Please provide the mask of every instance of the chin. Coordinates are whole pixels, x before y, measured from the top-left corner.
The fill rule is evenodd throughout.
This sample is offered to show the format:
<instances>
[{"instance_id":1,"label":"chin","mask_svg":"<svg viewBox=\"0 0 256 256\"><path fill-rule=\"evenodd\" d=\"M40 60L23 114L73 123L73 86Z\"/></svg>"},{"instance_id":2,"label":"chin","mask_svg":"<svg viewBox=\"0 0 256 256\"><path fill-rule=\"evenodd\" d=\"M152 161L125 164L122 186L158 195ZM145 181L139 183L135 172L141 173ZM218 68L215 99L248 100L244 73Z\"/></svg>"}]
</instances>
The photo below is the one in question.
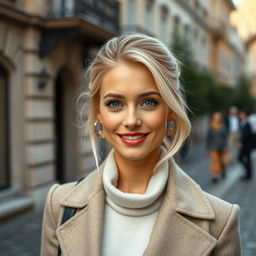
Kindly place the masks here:
<instances>
[{"instance_id":1,"label":"chin","mask_svg":"<svg viewBox=\"0 0 256 256\"><path fill-rule=\"evenodd\" d=\"M134 149L129 149L121 150L115 149L118 154L123 158L130 161L134 161L141 160L147 157L150 153L150 151L136 148L132 148Z\"/></svg>"},{"instance_id":2,"label":"chin","mask_svg":"<svg viewBox=\"0 0 256 256\"><path fill-rule=\"evenodd\" d=\"M159 148L161 144L161 140L159 139L160 144L156 143L155 143L151 140L147 141L147 143L144 143L140 145L134 146L128 146L123 144L122 142L113 140L108 140L108 142L114 149L117 155L122 158L129 161L138 161L152 156Z\"/></svg>"}]
</instances>

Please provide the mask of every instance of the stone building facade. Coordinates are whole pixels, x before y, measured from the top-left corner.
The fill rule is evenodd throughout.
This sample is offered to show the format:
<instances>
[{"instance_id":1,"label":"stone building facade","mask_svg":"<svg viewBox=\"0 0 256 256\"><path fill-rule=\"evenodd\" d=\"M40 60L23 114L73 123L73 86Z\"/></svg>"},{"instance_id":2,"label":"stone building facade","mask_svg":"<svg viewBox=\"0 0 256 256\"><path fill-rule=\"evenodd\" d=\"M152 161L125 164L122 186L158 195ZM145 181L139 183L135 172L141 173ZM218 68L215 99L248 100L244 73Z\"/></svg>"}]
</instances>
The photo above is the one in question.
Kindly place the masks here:
<instances>
[{"instance_id":1,"label":"stone building facade","mask_svg":"<svg viewBox=\"0 0 256 256\"><path fill-rule=\"evenodd\" d=\"M247 55L246 70L247 76L250 81L252 95L255 97L256 97L256 32L248 41L247 39L246 45Z\"/></svg>"},{"instance_id":2,"label":"stone building facade","mask_svg":"<svg viewBox=\"0 0 256 256\"><path fill-rule=\"evenodd\" d=\"M237 27L239 34L243 39L245 43L246 47L246 61L245 70L248 78L251 83L251 91L253 96L256 97L256 1L252 0L243 0L237 5L237 9L231 13L231 23Z\"/></svg>"},{"instance_id":3,"label":"stone building facade","mask_svg":"<svg viewBox=\"0 0 256 256\"><path fill-rule=\"evenodd\" d=\"M82 86L86 67L96 49L107 40L119 33L119 3L109 0L97 0L93 1L85 0L0 0L0 7L0 219L18 211L25 210L30 207L41 207L50 186L56 182L64 182L77 179L93 169L94 162L88 146L88 141L82 140L78 129L75 124L76 108L75 100Z\"/></svg>"},{"instance_id":4,"label":"stone building facade","mask_svg":"<svg viewBox=\"0 0 256 256\"><path fill-rule=\"evenodd\" d=\"M242 74L244 67L244 60L243 56L244 50L243 44L236 31L230 24L229 19L230 12L235 9L231 0L139 0L119 0L121 10L120 14L121 18L120 26L124 32L140 32L152 35L161 39L169 47L171 43L172 36L175 26L190 44L192 54L197 67L201 70L208 70L222 83L232 86L234 86L238 78Z\"/></svg>"}]
</instances>

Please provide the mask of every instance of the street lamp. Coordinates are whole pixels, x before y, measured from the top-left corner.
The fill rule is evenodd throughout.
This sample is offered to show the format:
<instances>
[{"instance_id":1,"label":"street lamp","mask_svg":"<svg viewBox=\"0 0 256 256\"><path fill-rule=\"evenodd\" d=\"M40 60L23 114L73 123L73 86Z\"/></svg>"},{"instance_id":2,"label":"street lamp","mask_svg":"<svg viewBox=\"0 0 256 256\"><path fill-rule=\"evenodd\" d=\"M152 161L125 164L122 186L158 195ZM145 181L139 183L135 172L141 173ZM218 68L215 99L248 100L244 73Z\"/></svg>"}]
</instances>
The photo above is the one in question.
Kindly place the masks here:
<instances>
[{"instance_id":1,"label":"street lamp","mask_svg":"<svg viewBox=\"0 0 256 256\"><path fill-rule=\"evenodd\" d=\"M38 78L39 82L38 83L38 89L42 90L45 89L46 86L49 78L50 78L50 74L48 72L44 67L40 73L39 72Z\"/></svg>"}]
</instances>

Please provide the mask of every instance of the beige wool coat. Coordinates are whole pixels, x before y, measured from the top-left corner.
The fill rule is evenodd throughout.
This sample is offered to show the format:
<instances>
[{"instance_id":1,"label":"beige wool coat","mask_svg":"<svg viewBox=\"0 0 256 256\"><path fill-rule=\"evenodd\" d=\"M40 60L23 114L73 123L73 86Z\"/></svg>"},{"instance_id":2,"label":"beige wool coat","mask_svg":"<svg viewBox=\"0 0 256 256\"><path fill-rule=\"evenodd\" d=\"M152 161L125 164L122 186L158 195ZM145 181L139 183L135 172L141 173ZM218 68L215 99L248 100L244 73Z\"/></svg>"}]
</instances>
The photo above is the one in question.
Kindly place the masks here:
<instances>
[{"instance_id":1,"label":"beige wool coat","mask_svg":"<svg viewBox=\"0 0 256 256\"><path fill-rule=\"evenodd\" d=\"M169 178L165 195L147 247L143 255L148 256L204 256L208 255L225 256L237 256L241 255L238 218L239 218L239 207L226 202L202 191L200 187L177 166L172 159L169 165L170 171ZM63 254L61 255L70 256L101 256L101 243L103 231L104 208L105 202L105 194L102 182L102 176L103 166L101 166L100 171L92 173L84 180L80 184L70 183L63 185L54 185L48 193L43 220L43 225L41 251L41 256L56 256L59 243ZM63 225L60 224L65 206L78 208L77 213Z\"/></svg>"}]
</instances>

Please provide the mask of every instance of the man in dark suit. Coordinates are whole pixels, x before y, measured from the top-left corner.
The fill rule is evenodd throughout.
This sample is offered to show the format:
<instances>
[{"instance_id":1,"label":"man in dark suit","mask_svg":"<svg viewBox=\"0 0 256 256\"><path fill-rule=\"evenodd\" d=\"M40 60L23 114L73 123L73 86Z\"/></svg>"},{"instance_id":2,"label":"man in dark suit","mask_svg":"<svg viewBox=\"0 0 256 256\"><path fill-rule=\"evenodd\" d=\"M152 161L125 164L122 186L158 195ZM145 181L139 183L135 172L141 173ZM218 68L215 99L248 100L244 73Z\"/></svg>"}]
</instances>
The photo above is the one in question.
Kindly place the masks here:
<instances>
[{"instance_id":1,"label":"man in dark suit","mask_svg":"<svg viewBox=\"0 0 256 256\"><path fill-rule=\"evenodd\" d=\"M231 158L231 162L235 162L237 160L238 156L238 151L237 149L239 141L239 128L240 124L239 113L238 109L236 106L232 106L229 110L229 112L227 116L225 118L225 125L228 132L228 147L232 160Z\"/></svg>"},{"instance_id":2,"label":"man in dark suit","mask_svg":"<svg viewBox=\"0 0 256 256\"><path fill-rule=\"evenodd\" d=\"M240 128L239 147L240 151L239 155L239 159L240 161L243 165L245 169L245 175L241 178L244 180L250 180L252 177L251 158L251 152L253 148L253 136L250 124L248 120L248 113L245 111L240 111L240 114L239 114L241 122L240 124Z\"/></svg>"}]
</instances>

